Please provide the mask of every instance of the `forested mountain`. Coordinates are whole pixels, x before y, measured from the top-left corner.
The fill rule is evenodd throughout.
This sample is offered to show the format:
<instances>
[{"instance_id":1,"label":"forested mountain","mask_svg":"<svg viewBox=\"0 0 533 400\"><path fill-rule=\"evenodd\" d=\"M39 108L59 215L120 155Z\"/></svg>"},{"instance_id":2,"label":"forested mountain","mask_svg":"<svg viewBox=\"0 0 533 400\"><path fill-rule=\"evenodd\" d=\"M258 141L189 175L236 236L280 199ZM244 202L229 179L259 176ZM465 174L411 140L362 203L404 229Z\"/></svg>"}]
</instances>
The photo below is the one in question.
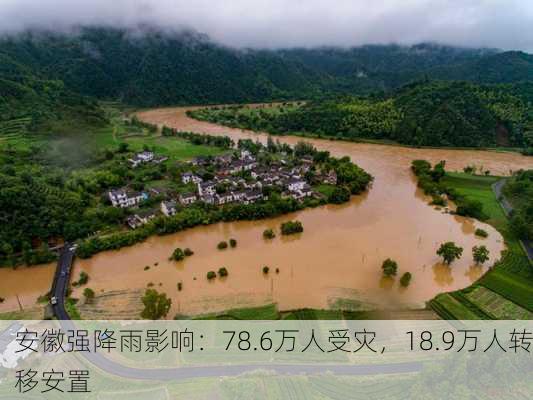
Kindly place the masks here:
<instances>
[{"instance_id":1,"label":"forested mountain","mask_svg":"<svg viewBox=\"0 0 533 400\"><path fill-rule=\"evenodd\" d=\"M280 133L302 132L336 137L349 140L358 139L390 140L409 145L426 146L492 147L496 146L533 147L533 114L530 99L531 83L507 85L478 85L466 82L446 81L424 81L405 86L387 95L376 95L364 97L345 97L333 100L313 101L297 105L291 103L278 106L253 108L236 106L201 109L190 113L194 117L231 126Z\"/></svg>"},{"instance_id":2,"label":"forested mountain","mask_svg":"<svg viewBox=\"0 0 533 400\"><path fill-rule=\"evenodd\" d=\"M80 122L90 124L101 123L105 120L102 112L95 101L67 89L62 80L50 80L35 74L27 67L14 61L8 56L0 54L0 132L4 132L5 124L9 121L21 121L26 128L31 130L39 129L45 131L58 130L62 131L75 128Z\"/></svg>"},{"instance_id":3,"label":"forested mountain","mask_svg":"<svg viewBox=\"0 0 533 400\"><path fill-rule=\"evenodd\" d=\"M271 50L237 50L214 43L205 36L194 32L166 33L145 26L134 32L109 28L86 27L71 35L40 32L30 32L0 39L0 55L43 78L63 81L69 90L101 99L121 100L126 103L141 106L246 102L279 99L307 99L337 94L359 94L380 91L388 92L406 83L425 78L453 79L487 83L514 82L533 79L533 56L519 52L500 52L488 49L467 49L431 44L422 44L410 47L394 45L374 45L348 49L330 48Z\"/></svg>"}]
</instances>

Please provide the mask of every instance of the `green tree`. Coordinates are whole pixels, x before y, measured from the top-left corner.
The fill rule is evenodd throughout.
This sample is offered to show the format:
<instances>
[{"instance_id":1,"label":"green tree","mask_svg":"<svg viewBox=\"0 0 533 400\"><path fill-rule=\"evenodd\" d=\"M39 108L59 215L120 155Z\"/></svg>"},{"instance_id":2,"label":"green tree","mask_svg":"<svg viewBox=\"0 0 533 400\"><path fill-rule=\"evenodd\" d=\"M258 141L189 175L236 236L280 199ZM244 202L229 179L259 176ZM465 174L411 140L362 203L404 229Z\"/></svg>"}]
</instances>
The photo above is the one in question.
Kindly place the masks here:
<instances>
[{"instance_id":1,"label":"green tree","mask_svg":"<svg viewBox=\"0 0 533 400\"><path fill-rule=\"evenodd\" d=\"M489 250L483 245L479 246L473 246L472 251L473 258L477 265L478 264L482 264L488 260L489 258Z\"/></svg>"},{"instance_id":2,"label":"green tree","mask_svg":"<svg viewBox=\"0 0 533 400\"><path fill-rule=\"evenodd\" d=\"M180 261L184 259L185 257L186 256L184 251L180 248L176 248L173 252L170 258L172 260L176 261Z\"/></svg>"},{"instance_id":3,"label":"green tree","mask_svg":"<svg viewBox=\"0 0 533 400\"><path fill-rule=\"evenodd\" d=\"M442 244L439 248L436 253L437 255L442 257L445 263L449 265L455 260L461 258L463 251L463 247L458 247L455 243L450 241L451 242L446 242Z\"/></svg>"},{"instance_id":4,"label":"green tree","mask_svg":"<svg viewBox=\"0 0 533 400\"><path fill-rule=\"evenodd\" d=\"M289 235L303 232L303 226L301 222L299 221L288 221L286 222L281 224L281 231L282 235Z\"/></svg>"},{"instance_id":5,"label":"green tree","mask_svg":"<svg viewBox=\"0 0 533 400\"><path fill-rule=\"evenodd\" d=\"M217 248L220 250L226 249L228 247L228 243L226 241L222 241L218 243Z\"/></svg>"},{"instance_id":6,"label":"green tree","mask_svg":"<svg viewBox=\"0 0 533 400\"><path fill-rule=\"evenodd\" d=\"M226 277L228 276L228 272L227 268L223 267L221 267L220 269L219 267L218 273L219 277Z\"/></svg>"},{"instance_id":7,"label":"green tree","mask_svg":"<svg viewBox=\"0 0 533 400\"><path fill-rule=\"evenodd\" d=\"M142 301L144 305L144 309L141 313L141 318L146 319L156 320L166 316L171 307L171 299L169 299L165 293L159 293L154 289L147 289L144 296L142 297Z\"/></svg>"},{"instance_id":8,"label":"green tree","mask_svg":"<svg viewBox=\"0 0 533 400\"><path fill-rule=\"evenodd\" d=\"M235 248L237 245L237 240L232 238L229 241L229 243L230 247Z\"/></svg>"},{"instance_id":9,"label":"green tree","mask_svg":"<svg viewBox=\"0 0 533 400\"><path fill-rule=\"evenodd\" d=\"M398 266L397 262L389 258L387 258L383 263L382 265L383 275L388 277L395 276L397 273Z\"/></svg>"},{"instance_id":10,"label":"green tree","mask_svg":"<svg viewBox=\"0 0 533 400\"><path fill-rule=\"evenodd\" d=\"M406 287L409 285L412 278L412 274L410 272L406 272L401 276L400 280L400 284L402 287Z\"/></svg>"},{"instance_id":11,"label":"green tree","mask_svg":"<svg viewBox=\"0 0 533 400\"><path fill-rule=\"evenodd\" d=\"M206 276L208 280L212 280L216 278L216 272L214 271L209 271Z\"/></svg>"}]
</instances>

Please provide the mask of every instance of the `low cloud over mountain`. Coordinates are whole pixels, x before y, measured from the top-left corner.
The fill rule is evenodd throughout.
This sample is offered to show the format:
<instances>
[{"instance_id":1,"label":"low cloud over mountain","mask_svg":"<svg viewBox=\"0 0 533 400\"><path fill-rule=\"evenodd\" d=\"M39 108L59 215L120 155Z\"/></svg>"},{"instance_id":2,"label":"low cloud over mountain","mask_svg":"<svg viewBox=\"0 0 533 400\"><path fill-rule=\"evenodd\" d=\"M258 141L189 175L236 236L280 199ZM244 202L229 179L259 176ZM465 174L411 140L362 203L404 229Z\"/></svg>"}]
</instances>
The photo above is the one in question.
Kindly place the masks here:
<instances>
[{"instance_id":1,"label":"low cloud over mountain","mask_svg":"<svg viewBox=\"0 0 533 400\"><path fill-rule=\"evenodd\" d=\"M494 1L488 0L467 0L463 1L441 0L430 1L420 0L381 0L369 1L337 0L333 1L317 0L296 1L276 0L237 0L233 1L191 0L76 0L5 0L0 3L0 33L14 33L27 29L42 29L69 30L78 25L99 25L134 28L142 24L154 25L160 28L173 30L190 29L205 33L215 40L227 45L239 47L271 48L304 46L308 47L325 45L348 46L376 43L392 43L411 44L421 42L439 42L458 46L485 47L533 51L533 3L521 0Z\"/></svg>"}]
</instances>

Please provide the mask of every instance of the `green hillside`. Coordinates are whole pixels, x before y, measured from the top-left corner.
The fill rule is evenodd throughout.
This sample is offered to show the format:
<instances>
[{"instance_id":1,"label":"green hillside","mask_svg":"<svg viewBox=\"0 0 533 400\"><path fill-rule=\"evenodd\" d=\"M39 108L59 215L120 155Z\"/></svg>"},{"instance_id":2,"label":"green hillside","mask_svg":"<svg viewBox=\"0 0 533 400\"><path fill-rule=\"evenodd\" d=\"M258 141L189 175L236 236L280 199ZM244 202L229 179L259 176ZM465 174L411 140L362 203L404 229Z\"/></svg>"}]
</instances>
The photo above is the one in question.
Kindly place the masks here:
<instances>
[{"instance_id":1,"label":"green hillside","mask_svg":"<svg viewBox=\"0 0 533 400\"><path fill-rule=\"evenodd\" d=\"M417 83L405 86L388 96L346 97L334 100L316 101L296 104L288 103L277 106L254 108L236 106L209 108L189 113L194 117L231 126L279 133L303 133L329 136L350 140L389 140L408 145L423 146L490 147L500 146L511 147L525 147L533 145L533 117L529 95L530 84L498 85L487 85L481 86L466 82L435 81Z\"/></svg>"},{"instance_id":2,"label":"green hillside","mask_svg":"<svg viewBox=\"0 0 533 400\"><path fill-rule=\"evenodd\" d=\"M194 32L164 32L152 27L144 27L134 32L111 28L81 27L76 34L68 35L45 32L28 32L0 39L0 53L45 79L62 80L69 90L101 99L120 100L128 104L144 106L191 104L237 103L291 99L307 99L329 97L339 94L366 94L374 92L389 92L405 84L422 79L448 79L487 83L509 83L531 80L533 75L533 56L519 52L500 52L496 50L459 48L425 43L412 46L376 45L351 48L330 48L263 50L229 48L211 41L207 36Z\"/></svg>"},{"instance_id":3,"label":"green hillside","mask_svg":"<svg viewBox=\"0 0 533 400\"><path fill-rule=\"evenodd\" d=\"M66 89L63 81L44 79L33 73L26 67L15 62L7 56L0 54L0 140L7 141L32 132L62 133L81 130L84 125L102 125L105 120L103 112L95 101Z\"/></svg>"}]
</instances>

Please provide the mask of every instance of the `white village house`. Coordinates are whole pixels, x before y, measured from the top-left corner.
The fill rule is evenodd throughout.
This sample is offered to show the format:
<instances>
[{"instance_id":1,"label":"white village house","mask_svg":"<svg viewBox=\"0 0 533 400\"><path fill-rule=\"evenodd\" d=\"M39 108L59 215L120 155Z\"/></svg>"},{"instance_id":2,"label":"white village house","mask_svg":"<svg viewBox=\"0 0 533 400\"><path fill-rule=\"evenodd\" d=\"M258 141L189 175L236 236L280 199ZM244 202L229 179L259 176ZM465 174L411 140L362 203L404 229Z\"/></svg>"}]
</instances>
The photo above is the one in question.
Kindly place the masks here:
<instances>
[{"instance_id":1,"label":"white village house","mask_svg":"<svg viewBox=\"0 0 533 400\"><path fill-rule=\"evenodd\" d=\"M179 202L184 205L189 205L197 201L197 197L195 193L183 193L178 196Z\"/></svg>"},{"instance_id":2,"label":"white village house","mask_svg":"<svg viewBox=\"0 0 533 400\"><path fill-rule=\"evenodd\" d=\"M191 172L186 172L181 175L181 179L184 184L190 183L191 182L197 184L202 182L203 181L200 177L196 175Z\"/></svg>"},{"instance_id":3,"label":"white village house","mask_svg":"<svg viewBox=\"0 0 533 400\"><path fill-rule=\"evenodd\" d=\"M141 164L151 162L154 158L154 153L150 151L144 151L136 154L133 158L128 160L130 162L131 166L135 168L136 167Z\"/></svg>"},{"instance_id":4,"label":"white village house","mask_svg":"<svg viewBox=\"0 0 533 400\"><path fill-rule=\"evenodd\" d=\"M161 212L166 216L172 216L176 214L177 210L177 205L175 201L173 200L169 200L171 201L162 201L160 205Z\"/></svg>"},{"instance_id":5,"label":"white village house","mask_svg":"<svg viewBox=\"0 0 533 400\"><path fill-rule=\"evenodd\" d=\"M128 207L132 207L137 205L144 200L148 199L148 194L141 192L136 192L128 191L125 189L119 189L117 190L112 190L108 192L108 197L114 207L119 207L123 208Z\"/></svg>"},{"instance_id":6,"label":"white village house","mask_svg":"<svg viewBox=\"0 0 533 400\"><path fill-rule=\"evenodd\" d=\"M287 181L287 186L289 191L293 192L297 191L301 191L305 187L306 183L306 181L302 179L294 178L292 178Z\"/></svg>"}]
</instances>

